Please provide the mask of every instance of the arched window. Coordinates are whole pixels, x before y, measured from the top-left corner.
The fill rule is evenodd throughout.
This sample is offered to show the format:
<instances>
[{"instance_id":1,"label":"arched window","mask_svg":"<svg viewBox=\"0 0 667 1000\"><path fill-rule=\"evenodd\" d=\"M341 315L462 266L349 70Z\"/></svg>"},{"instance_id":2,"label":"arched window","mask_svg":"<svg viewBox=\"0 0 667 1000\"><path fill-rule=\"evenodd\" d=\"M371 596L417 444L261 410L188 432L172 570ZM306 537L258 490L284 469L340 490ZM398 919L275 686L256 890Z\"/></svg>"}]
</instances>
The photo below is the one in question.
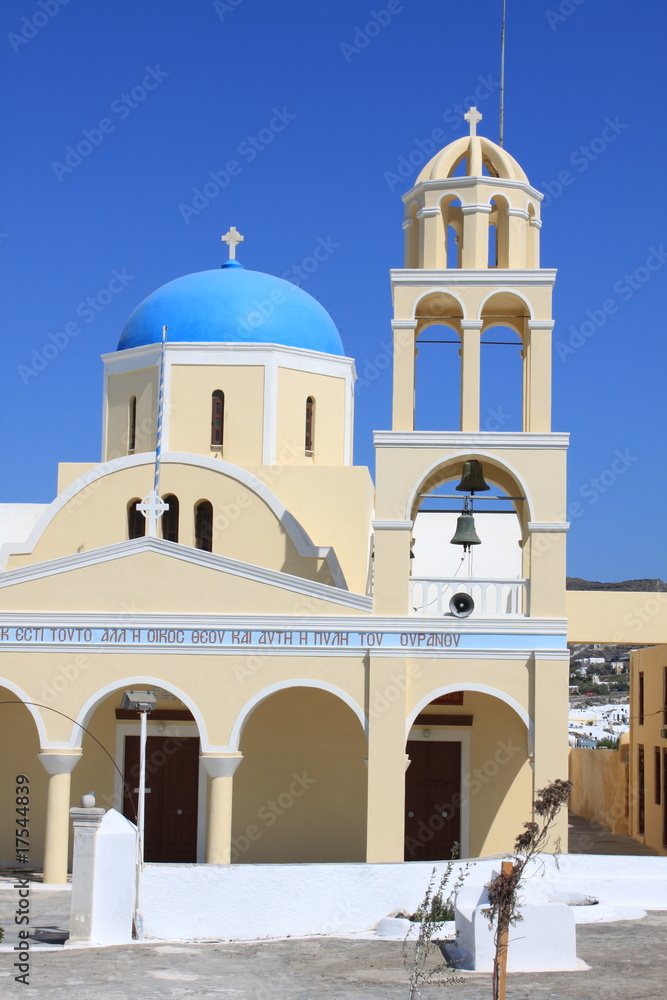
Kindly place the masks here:
<instances>
[{"instance_id":1,"label":"arched window","mask_svg":"<svg viewBox=\"0 0 667 1000\"><path fill-rule=\"evenodd\" d=\"M212 551L213 525L213 513L212 504L206 500L201 500L195 507L195 544L198 549L210 552Z\"/></svg>"},{"instance_id":2,"label":"arched window","mask_svg":"<svg viewBox=\"0 0 667 1000\"><path fill-rule=\"evenodd\" d=\"M314 452L315 411L315 397L309 396L306 401L305 428L305 452L306 456L312 456Z\"/></svg>"},{"instance_id":3,"label":"arched window","mask_svg":"<svg viewBox=\"0 0 667 1000\"><path fill-rule=\"evenodd\" d=\"M168 509L163 514L161 519L162 525L162 535L163 539L174 542L178 542L179 522L179 503L178 498L174 495L165 495L163 498L164 502L168 504Z\"/></svg>"},{"instance_id":4,"label":"arched window","mask_svg":"<svg viewBox=\"0 0 667 1000\"><path fill-rule=\"evenodd\" d=\"M224 393L220 390L216 390L212 395L211 420L211 447L222 447L223 443L224 427Z\"/></svg>"},{"instance_id":5,"label":"arched window","mask_svg":"<svg viewBox=\"0 0 667 1000\"><path fill-rule=\"evenodd\" d=\"M128 454L134 453L136 445L136 421L137 403L136 396L132 395L129 400L128 425Z\"/></svg>"},{"instance_id":6,"label":"arched window","mask_svg":"<svg viewBox=\"0 0 667 1000\"><path fill-rule=\"evenodd\" d=\"M135 497L128 503L127 508L128 538L131 539L142 537L146 535L146 520L143 514L137 508L137 504L141 502L141 498Z\"/></svg>"}]
</instances>

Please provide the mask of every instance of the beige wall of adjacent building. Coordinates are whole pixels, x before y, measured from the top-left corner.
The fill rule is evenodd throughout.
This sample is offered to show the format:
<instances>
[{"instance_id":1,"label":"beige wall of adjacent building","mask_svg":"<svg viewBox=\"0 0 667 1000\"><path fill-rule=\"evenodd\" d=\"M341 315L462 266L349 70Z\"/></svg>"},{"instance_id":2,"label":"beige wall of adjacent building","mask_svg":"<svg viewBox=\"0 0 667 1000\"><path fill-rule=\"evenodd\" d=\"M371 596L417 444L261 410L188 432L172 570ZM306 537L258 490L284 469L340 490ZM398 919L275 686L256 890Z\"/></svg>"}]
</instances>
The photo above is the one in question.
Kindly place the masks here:
<instances>
[{"instance_id":1,"label":"beige wall of adjacent building","mask_svg":"<svg viewBox=\"0 0 667 1000\"><path fill-rule=\"evenodd\" d=\"M608 827L615 834L628 834L629 790L629 736L617 750L578 748L571 749L569 757L569 776L573 784L569 805L570 812Z\"/></svg>"},{"instance_id":2,"label":"beige wall of adjacent building","mask_svg":"<svg viewBox=\"0 0 667 1000\"><path fill-rule=\"evenodd\" d=\"M630 831L632 836L653 848L663 855L667 855L667 782L666 778L667 760L667 644L632 651L630 671L630 704L631 708L629 781L630 817ZM644 817L643 830L640 815L641 790L639 753L641 747L644 753L644 774L643 789ZM643 700L640 692L641 678L643 678Z\"/></svg>"}]
</instances>

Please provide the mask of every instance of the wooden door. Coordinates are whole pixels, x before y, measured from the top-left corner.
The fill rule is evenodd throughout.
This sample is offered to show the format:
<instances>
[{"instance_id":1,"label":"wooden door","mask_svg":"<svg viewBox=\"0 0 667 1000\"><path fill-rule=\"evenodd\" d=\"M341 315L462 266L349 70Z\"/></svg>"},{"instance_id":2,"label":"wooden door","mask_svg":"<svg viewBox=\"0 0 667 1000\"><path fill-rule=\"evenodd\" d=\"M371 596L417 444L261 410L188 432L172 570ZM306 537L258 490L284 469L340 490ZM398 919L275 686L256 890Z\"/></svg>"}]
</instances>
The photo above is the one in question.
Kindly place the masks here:
<instances>
[{"instance_id":1,"label":"wooden door","mask_svg":"<svg viewBox=\"0 0 667 1000\"><path fill-rule=\"evenodd\" d=\"M199 738L151 737L147 741L146 766L146 805L144 858L150 862L196 862L199 765ZM122 813L132 821L136 822L139 764L139 736L126 736L124 778L126 782Z\"/></svg>"},{"instance_id":2,"label":"wooden door","mask_svg":"<svg viewBox=\"0 0 667 1000\"><path fill-rule=\"evenodd\" d=\"M411 762L406 773L405 861L417 861L448 860L455 844L460 844L461 743L457 741L425 741L408 741L407 750Z\"/></svg>"},{"instance_id":3,"label":"wooden door","mask_svg":"<svg viewBox=\"0 0 667 1000\"><path fill-rule=\"evenodd\" d=\"M662 827L663 847L667 848L667 749L663 749L662 754Z\"/></svg>"}]
</instances>

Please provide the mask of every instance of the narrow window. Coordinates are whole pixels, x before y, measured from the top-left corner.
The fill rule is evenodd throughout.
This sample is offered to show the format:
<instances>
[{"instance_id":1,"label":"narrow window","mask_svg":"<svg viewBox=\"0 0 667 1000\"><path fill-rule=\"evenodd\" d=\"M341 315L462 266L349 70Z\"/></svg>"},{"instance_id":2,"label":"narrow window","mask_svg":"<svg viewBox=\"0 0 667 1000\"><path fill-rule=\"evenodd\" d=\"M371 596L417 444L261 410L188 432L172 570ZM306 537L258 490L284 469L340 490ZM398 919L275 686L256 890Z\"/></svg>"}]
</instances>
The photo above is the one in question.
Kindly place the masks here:
<instances>
[{"instance_id":1,"label":"narrow window","mask_svg":"<svg viewBox=\"0 0 667 1000\"><path fill-rule=\"evenodd\" d=\"M145 536L146 530L146 520L141 512L137 508L137 504L141 502L140 497L136 497L128 503L127 510L128 532L128 538L132 539Z\"/></svg>"},{"instance_id":2,"label":"narrow window","mask_svg":"<svg viewBox=\"0 0 667 1000\"><path fill-rule=\"evenodd\" d=\"M208 552L212 552L213 515L212 504L206 500L202 500L195 506L195 543L197 548Z\"/></svg>"},{"instance_id":3,"label":"narrow window","mask_svg":"<svg viewBox=\"0 0 667 1000\"><path fill-rule=\"evenodd\" d=\"M638 782L638 818L637 831L639 835L644 835L645 831L645 772L644 749L644 745L638 745L638 770L637 774Z\"/></svg>"},{"instance_id":4,"label":"narrow window","mask_svg":"<svg viewBox=\"0 0 667 1000\"><path fill-rule=\"evenodd\" d=\"M644 672L639 672L638 683L638 725L644 725Z\"/></svg>"},{"instance_id":5,"label":"narrow window","mask_svg":"<svg viewBox=\"0 0 667 1000\"><path fill-rule=\"evenodd\" d=\"M129 403L128 424L128 453L130 454L134 453L136 445L136 415L137 405L136 396L134 395L130 397Z\"/></svg>"},{"instance_id":6,"label":"narrow window","mask_svg":"<svg viewBox=\"0 0 667 1000\"><path fill-rule=\"evenodd\" d=\"M312 456L314 452L314 432L315 410L315 397L309 396L306 401L305 432L305 455Z\"/></svg>"},{"instance_id":7,"label":"narrow window","mask_svg":"<svg viewBox=\"0 0 667 1000\"><path fill-rule=\"evenodd\" d=\"M179 503L178 498L174 495L166 495L162 498L168 505L168 509L163 514L161 519L162 525L162 535L163 539L174 542L178 542L179 522Z\"/></svg>"},{"instance_id":8,"label":"narrow window","mask_svg":"<svg viewBox=\"0 0 667 1000\"><path fill-rule=\"evenodd\" d=\"M663 725L667 726L667 666L663 670Z\"/></svg>"},{"instance_id":9,"label":"narrow window","mask_svg":"<svg viewBox=\"0 0 667 1000\"><path fill-rule=\"evenodd\" d=\"M224 393L217 389L212 395L211 426L211 447L222 447L223 443L224 425Z\"/></svg>"},{"instance_id":10,"label":"narrow window","mask_svg":"<svg viewBox=\"0 0 667 1000\"><path fill-rule=\"evenodd\" d=\"M654 749L654 797L656 806L661 804L662 777L661 774L661 752L660 748L656 747Z\"/></svg>"},{"instance_id":11,"label":"narrow window","mask_svg":"<svg viewBox=\"0 0 667 1000\"><path fill-rule=\"evenodd\" d=\"M662 755L662 825L663 847L667 847L667 749L663 748Z\"/></svg>"}]
</instances>

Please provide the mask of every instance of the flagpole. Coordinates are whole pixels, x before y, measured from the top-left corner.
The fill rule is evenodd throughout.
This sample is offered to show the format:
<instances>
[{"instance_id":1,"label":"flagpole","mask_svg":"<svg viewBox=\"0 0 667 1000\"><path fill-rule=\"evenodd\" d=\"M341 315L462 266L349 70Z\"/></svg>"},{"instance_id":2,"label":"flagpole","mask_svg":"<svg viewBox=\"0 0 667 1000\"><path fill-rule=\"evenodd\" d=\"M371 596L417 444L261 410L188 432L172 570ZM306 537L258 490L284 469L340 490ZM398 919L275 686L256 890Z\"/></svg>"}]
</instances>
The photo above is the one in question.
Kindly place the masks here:
<instances>
[{"instance_id":1,"label":"flagpole","mask_svg":"<svg viewBox=\"0 0 667 1000\"><path fill-rule=\"evenodd\" d=\"M146 517L148 537L156 538L158 534L157 528L159 519L169 507L160 497L159 488L164 404L164 385L165 351L168 327L163 325L162 331L158 380L158 394L156 440L153 490L135 507Z\"/></svg>"},{"instance_id":2,"label":"flagpole","mask_svg":"<svg viewBox=\"0 0 667 1000\"><path fill-rule=\"evenodd\" d=\"M161 350L160 357L158 388L157 425L156 436L156 447L155 458L154 481L153 490L155 494L159 496L159 484L163 421L164 397L164 379L165 357L165 347L168 328L165 324L162 328Z\"/></svg>"},{"instance_id":3,"label":"flagpole","mask_svg":"<svg viewBox=\"0 0 667 1000\"><path fill-rule=\"evenodd\" d=\"M504 146L504 109L505 87L505 47L506 25L506 11L507 1L503 0L501 35L500 77L500 101L499 124L499 144L501 148Z\"/></svg>"}]
</instances>

